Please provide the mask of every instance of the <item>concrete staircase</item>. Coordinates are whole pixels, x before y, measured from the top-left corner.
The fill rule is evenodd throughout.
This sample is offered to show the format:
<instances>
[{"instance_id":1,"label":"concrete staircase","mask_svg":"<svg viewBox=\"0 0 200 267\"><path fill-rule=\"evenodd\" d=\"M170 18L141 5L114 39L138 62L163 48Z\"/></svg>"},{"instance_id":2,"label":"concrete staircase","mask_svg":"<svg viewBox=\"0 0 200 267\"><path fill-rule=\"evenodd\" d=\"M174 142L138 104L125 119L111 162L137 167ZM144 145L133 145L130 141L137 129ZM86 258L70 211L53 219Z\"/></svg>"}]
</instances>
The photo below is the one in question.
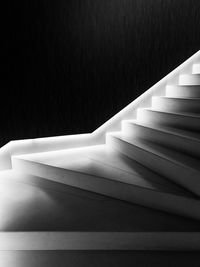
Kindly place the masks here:
<instances>
[{"instance_id":1,"label":"concrete staircase","mask_svg":"<svg viewBox=\"0 0 200 267\"><path fill-rule=\"evenodd\" d=\"M0 182L0 249L7 250L102 250L195 250L200 249L200 100L200 52L198 52L114 117L94 132L90 134L76 136L48 138L29 140L13 141L0 150L1 167Z\"/></svg>"}]
</instances>

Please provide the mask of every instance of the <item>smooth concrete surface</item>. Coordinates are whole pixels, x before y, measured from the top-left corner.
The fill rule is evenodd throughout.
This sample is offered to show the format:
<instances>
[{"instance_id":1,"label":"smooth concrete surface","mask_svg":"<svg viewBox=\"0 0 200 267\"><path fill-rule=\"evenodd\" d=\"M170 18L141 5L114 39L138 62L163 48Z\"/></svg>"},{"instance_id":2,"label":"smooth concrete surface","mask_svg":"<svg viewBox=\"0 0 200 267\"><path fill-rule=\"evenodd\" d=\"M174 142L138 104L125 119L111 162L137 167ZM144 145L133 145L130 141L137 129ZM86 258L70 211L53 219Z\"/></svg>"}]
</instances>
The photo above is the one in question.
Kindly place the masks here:
<instances>
[{"instance_id":1,"label":"smooth concrete surface","mask_svg":"<svg viewBox=\"0 0 200 267\"><path fill-rule=\"evenodd\" d=\"M137 121L147 123L151 122L151 124L158 125L162 125L168 127L172 127L176 128L185 129L193 131L197 131L200 132L200 115L188 113L179 113L165 112L154 110L150 108L145 108L147 109L138 109L137 116Z\"/></svg>"},{"instance_id":2,"label":"smooth concrete surface","mask_svg":"<svg viewBox=\"0 0 200 267\"><path fill-rule=\"evenodd\" d=\"M181 112L198 113L196 114L200 113L200 98L191 98L169 97L165 97L155 96L157 97L152 97L152 108L156 110L164 111L169 112Z\"/></svg>"},{"instance_id":3,"label":"smooth concrete surface","mask_svg":"<svg viewBox=\"0 0 200 267\"><path fill-rule=\"evenodd\" d=\"M34 176L32 182L29 180L25 182L10 177L2 178L1 176L0 183L1 196L0 207L0 230L3 231L110 231L114 232L119 231L134 232L132 231L143 232L153 232L168 231L177 232L200 232L200 225L199 221L185 218L178 216L117 200L75 188L49 181L45 181L41 177L34 185Z\"/></svg>"},{"instance_id":4,"label":"smooth concrete surface","mask_svg":"<svg viewBox=\"0 0 200 267\"><path fill-rule=\"evenodd\" d=\"M0 179L0 250L95 250L174 250L200 250L200 226L199 221L184 218L179 216L157 211L147 208L84 191L74 188L45 180L41 178L31 176L27 177L5 177Z\"/></svg>"},{"instance_id":5,"label":"smooth concrete surface","mask_svg":"<svg viewBox=\"0 0 200 267\"><path fill-rule=\"evenodd\" d=\"M200 74L181 74L179 78L179 85L200 85Z\"/></svg>"},{"instance_id":6,"label":"smooth concrete surface","mask_svg":"<svg viewBox=\"0 0 200 267\"><path fill-rule=\"evenodd\" d=\"M62 160L59 158L58 162L56 157L51 157L49 163L46 152L45 155L45 163L41 163L42 159L40 157L40 162L28 160L19 157L13 158L13 168L24 173L28 173L61 183L109 196L115 198L127 201L149 207L174 213L181 215L188 216L193 218L200 219L200 201L191 194L186 191L178 191L173 185L164 187L162 184L162 178L160 181L161 184L153 182L149 178L149 186L144 186L144 183L138 183L138 178L121 170L109 167L87 158L77 156L73 159L68 160L68 158L64 153ZM110 172L106 172L108 168ZM145 177L148 181L148 176ZM129 174L129 181L127 178Z\"/></svg>"},{"instance_id":7,"label":"smooth concrete surface","mask_svg":"<svg viewBox=\"0 0 200 267\"><path fill-rule=\"evenodd\" d=\"M3 267L72 267L134 267L177 267L199 267L200 257L199 252L174 252L166 251L168 252L132 251L0 251L0 266Z\"/></svg>"},{"instance_id":8,"label":"smooth concrete surface","mask_svg":"<svg viewBox=\"0 0 200 267\"><path fill-rule=\"evenodd\" d=\"M151 142L137 138L132 138L122 134L124 133L119 132L118 134L109 134L107 139L107 143L121 152L127 156L139 162L145 166L149 168L171 180L184 187L198 196L200 196L200 171L199 160L178 152L170 149ZM190 179L187 178L190 177Z\"/></svg>"},{"instance_id":9,"label":"smooth concrete surface","mask_svg":"<svg viewBox=\"0 0 200 267\"><path fill-rule=\"evenodd\" d=\"M193 64L192 73L195 74L200 74L200 64Z\"/></svg>"},{"instance_id":10,"label":"smooth concrete surface","mask_svg":"<svg viewBox=\"0 0 200 267\"><path fill-rule=\"evenodd\" d=\"M167 85L166 88L166 97L175 97L192 98L200 98L200 86L185 86L171 85Z\"/></svg>"},{"instance_id":11,"label":"smooth concrete surface","mask_svg":"<svg viewBox=\"0 0 200 267\"><path fill-rule=\"evenodd\" d=\"M43 177L44 174L39 172L37 167L33 169L34 163L38 163L44 165L53 166L59 168L82 172L87 174L106 178L121 182L156 190L162 190L166 192L181 194L181 193L186 194L184 190L173 183L158 175L142 165L133 160L130 159L119 152L106 145L99 145L83 148L70 150L54 151L46 153L39 153L16 156L12 158L13 166L14 169L19 169L25 172L32 172L37 175Z\"/></svg>"},{"instance_id":12,"label":"smooth concrete surface","mask_svg":"<svg viewBox=\"0 0 200 267\"><path fill-rule=\"evenodd\" d=\"M139 122L136 120L131 120L127 121L122 121L122 129L123 133L132 138L142 138L149 141L154 142L166 147L188 154L195 157L200 157L200 134L189 131L184 131L184 130L157 125L153 125L145 123Z\"/></svg>"}]
</instances>

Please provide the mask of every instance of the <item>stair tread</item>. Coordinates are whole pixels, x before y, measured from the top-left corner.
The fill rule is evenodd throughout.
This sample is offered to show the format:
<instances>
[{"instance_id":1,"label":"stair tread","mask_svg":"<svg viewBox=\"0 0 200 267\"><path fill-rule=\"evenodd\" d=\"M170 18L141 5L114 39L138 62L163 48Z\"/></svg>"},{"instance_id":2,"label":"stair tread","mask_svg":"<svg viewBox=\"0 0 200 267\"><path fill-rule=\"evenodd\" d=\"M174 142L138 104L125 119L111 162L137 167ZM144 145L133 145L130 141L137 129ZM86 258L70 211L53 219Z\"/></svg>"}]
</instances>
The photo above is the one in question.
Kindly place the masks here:
<instances>
[{"instance_id":1,"label":"stair tread","mask_svg":"<svg viewBox=\"0 0 200 267\"><path fill-rule=\"evenodd\" d=\"M191 139L197 142L200 142L200 134L196 132L193 132L188 130L176 128L168 126L155 125L150 123L141 122L135 119L136 120L125 120L122 122L132 123L143 126L144 127L151 128L155 130L160 131L171 134L172 135L177 135L187 139Z\"/></svg>"},{"instance_id":2,"label":"stair tread","mask_svg":"<svg viewBox=\"0 0 200 267\"><path fill-rule=\"evenodd\" d=\"M187 117L195 118L200 119L200 115L196 114L197 113L185 112L174 112L164 111L158 110L151 108L141 108L148 111L150 111L160 113L172 115Z\"/></svg>"},{"instance_id":3,"label":"stair tread","mask_svg":"<svg viewBox=\"0 0 200 267\"><path fill-rule=\"evenodd\" d=\"M135 145L140 148L148 151L153 154L155 154L158 156L167 160L173 161L173 162L182 166L185 168L186 167L200 172L199 160L196 159L178 152L179 151L174 151L172 150L157 144L153 143L149 141L143 140L137 138L131 139L130 137L126 137L121 134L123 133L119 133L114 134L113 135L123 140L124 141L129 143Z\"/></svg>"},{"instance_id":4,"label":"stair tread","mask_svg":"<svg viewBox=\"0 0 200 267\"><path fill-rule=\"evenodd\" d=\"M41 178L24 174L12 170L0 172L0 188L1 194L0 209L1 213L0 232L14 231L19 232L23 231L27 232L32 231L55 231L102 232L160 232L164 231L169 232L195 232L200 231L200 225L198 221L184 218L180 216L174 215L118 200L64 185L62 185L62 190L66 187L66 192L60 192L52 188L58 189L59 184L51 181L44 181L39 185L36 181ZM32 180L33 185L25 183L26 179ZM45 187L45 183L51 184L51 188Z\"/></svg>"},{"instance_id":5,"label":"stair tread","mask_svg":"<svg viewBox=\"0 0 200 267\"><path fill-rule=\"evenodd\" d=\"M160 191L175 194L186 195L190 196L189 192L187 192L172 182L167 180L141 165L135 161L110 148L106 145L101 145L84 148L41 153L17 156L15 157L17 158L39 163L45 165L53 166L57 168L65 169L98 177L104 178L145 188L152 190Z\"/></svg>"},{"instance_id":6,"label":"stair tread","mask_svg":"<svg viewBox=\"0 0 200 267\"><path fill-rule=\"evenodd\" d=\"M142 165L135 161L130 159L121 153L114 150L108 146L103 144L100 148L100 145L98 149L94 154L93 151L88 152L84 155L94 160L96 160L103 163L104 165L108 165L117 168L119 168L124 171L134 175L146 183L147 180L147 186L148 186L150 182L150 185L154 184L165 187L159 187L159 189L167 190L165 188L174 189L176 193L177 191L182 193L182 189L181 189L175 185L158 175Z\"/></svg>"}]
</instances>

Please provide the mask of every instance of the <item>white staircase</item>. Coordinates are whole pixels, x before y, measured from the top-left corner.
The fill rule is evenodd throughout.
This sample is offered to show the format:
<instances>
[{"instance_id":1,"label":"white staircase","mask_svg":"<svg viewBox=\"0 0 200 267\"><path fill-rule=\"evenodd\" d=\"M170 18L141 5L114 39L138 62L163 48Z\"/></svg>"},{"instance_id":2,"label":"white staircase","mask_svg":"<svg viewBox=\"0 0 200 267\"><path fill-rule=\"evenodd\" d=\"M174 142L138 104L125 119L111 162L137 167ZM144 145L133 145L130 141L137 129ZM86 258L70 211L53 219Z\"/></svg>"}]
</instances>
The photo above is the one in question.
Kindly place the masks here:
<instances>
[{"instance_id":1,"label":"white staircase","mask_svg":"<svg viewBox=\"0 0 200 267\"><path fill-rule=\"evenodd\" d=\"M151 88L101 127L91 134L25 140L11 142L0 150L1 167L0 178L0 249L39 250L67 249L74 250L110 249L161 250L187 250L200 249L200 93L200 52L198 52Z\"/></svg>"}]
</instances>

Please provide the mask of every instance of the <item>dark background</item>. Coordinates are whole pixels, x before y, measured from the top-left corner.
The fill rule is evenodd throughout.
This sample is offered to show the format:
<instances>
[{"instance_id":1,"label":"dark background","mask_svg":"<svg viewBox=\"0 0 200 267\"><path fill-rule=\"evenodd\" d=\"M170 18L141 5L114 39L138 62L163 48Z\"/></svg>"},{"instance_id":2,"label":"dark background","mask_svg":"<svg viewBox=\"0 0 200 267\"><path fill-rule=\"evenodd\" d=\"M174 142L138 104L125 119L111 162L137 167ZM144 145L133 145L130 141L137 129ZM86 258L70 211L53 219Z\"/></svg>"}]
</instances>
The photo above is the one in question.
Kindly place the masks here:
<instances>
[{"instance_id":1,"label":"dark background","mask_svg":"<svg viewBox=\"0 0 200 267\"><path fill-rule=\"evenodd\" d=\"M194 0L58 0L54 1L46 0L36 0L32 1L14 1L9 4L9 17L10 25L8 57L8 80L6 88L2 87L5 94L1 102L0 118L1 122L0 146L13 139L31 138L58 135L91 132L116 113L194 53L200 49L200 0Z\"/></svg>"}]
</instances>

